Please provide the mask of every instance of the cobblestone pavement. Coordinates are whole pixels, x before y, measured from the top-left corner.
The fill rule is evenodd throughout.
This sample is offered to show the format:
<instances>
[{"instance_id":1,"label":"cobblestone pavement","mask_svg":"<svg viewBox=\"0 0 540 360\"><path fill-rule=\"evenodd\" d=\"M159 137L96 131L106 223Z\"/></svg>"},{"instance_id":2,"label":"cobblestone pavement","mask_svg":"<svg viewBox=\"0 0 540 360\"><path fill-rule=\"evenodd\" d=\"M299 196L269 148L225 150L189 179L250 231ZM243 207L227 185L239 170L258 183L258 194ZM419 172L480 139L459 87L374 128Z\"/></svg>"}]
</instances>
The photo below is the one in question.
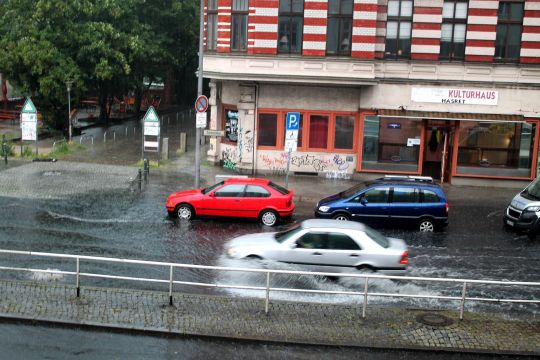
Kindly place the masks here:
<instances>
[{"instance_id":1,"label":"cobblestone pavement","mask_svg":"<svg viewBox=\"0 0 540 360\"><path fill-rule=\"evenodd\" d=\"M418 316L427 313L421 310L374 307L368 307L366 319L361 318L361 306L271 301L268 316L264 312L264 300L256 299L174 293L174 306L169 306L168 293L162 292L82 287L80 299L76 297L76 290L73 286L34 282L0 281L0 317L73 324L169 333L308 344L459 351L540 355L540 321L518 321L503 319L496 316L465 313L464 320L459 320L457 312L447 311L435 312L451 319L451 324L444 326L425 325L417 320Z\"/></svg>"}]
</instances>

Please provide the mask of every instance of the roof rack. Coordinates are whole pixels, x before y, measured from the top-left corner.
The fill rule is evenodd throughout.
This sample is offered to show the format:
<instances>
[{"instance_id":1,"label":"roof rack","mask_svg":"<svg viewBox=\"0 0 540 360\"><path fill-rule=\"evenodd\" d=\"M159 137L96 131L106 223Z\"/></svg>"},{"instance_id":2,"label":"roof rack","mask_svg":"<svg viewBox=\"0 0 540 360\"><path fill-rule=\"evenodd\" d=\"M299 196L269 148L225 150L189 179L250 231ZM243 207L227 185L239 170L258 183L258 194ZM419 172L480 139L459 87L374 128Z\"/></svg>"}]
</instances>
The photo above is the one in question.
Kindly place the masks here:
<instances>
[{"instance_id":1,"label":"roof rack","mask_svg":"<svg viewBox=\"0 0 540 360\"><path fill-rule=\"evenodd\" d=\"M420 176L400 175L385 175L384 178L380 178L379 180L401 181L412 181L423 182L432 183L434 182L432 177L428 176Z\"/></svg>"}]
</instances>

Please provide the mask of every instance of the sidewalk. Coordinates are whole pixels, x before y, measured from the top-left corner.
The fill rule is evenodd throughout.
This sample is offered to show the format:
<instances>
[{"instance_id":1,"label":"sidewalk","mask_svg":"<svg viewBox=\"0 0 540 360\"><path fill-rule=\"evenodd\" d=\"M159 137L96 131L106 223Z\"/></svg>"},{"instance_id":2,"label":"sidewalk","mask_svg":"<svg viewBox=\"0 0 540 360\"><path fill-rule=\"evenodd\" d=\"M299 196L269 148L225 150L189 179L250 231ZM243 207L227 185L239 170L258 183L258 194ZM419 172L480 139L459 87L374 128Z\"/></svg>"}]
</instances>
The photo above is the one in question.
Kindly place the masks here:
<instances>
[{"instance_id":1,"label":"sidewalk","mask_svg":"<svg viewBox=\"0 0 540 360\"><path fill-rule=\"evenodd\" d=\"M540 355L540 320L523 321L507 320L497 316L466 313L460 322L458 312L448 311L429 311L369 306L365 320L361 316L361 302L358 306L311 303L271 301L268 316L264 312L264 299L257 299L174 293L174 305L170 307L168 293L163 292L82 287L80 299L75 296L77 290L73 286L11 281L0 281L0 317L65 324L93 326L150 332L302 344L408 349L506 354ZM449 324L427 325L420 318L427 313L431 319L450 319Z\"/></svg>"}]
</instances>

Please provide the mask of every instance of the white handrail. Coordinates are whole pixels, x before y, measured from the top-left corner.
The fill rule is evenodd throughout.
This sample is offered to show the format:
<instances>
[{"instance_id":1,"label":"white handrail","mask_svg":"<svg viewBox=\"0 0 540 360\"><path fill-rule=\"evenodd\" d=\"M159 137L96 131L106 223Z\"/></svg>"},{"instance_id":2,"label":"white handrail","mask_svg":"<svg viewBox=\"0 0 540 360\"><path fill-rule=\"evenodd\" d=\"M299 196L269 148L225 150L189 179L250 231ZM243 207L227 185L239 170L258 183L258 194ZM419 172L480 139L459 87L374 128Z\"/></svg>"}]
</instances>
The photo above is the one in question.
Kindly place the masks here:
<instances>
[{"instance_id":1,"label":"white handrail","mask_svg":"<svg viewBox=\"0 0 540 360\"><path fill-rule=\"evenodd\" d=\"M259 269L185 264L166 262L105 257L25 251L0 249L0 254L7 254L69 259L76 260L76 271L70 271L0 266L0 270L13 271L21 271L52 274L71 275L76 277L77 298L80 294L80 281L82 277L169 284L169 301L172 306L173 299L173 285L179 285L200 286L205 287L254 290L265 291L265 314L269 311L270 292L282 292L363 296L362 317L366 316L368 297L378 297L432 299L459 301L460 319L463 318L464 305L466 301L500 302L517 303L540 304L540 300L530 299L514 299L475 297L467 297L466 294L471 284L486 285L525 286L540 287L540 282L506 281L446 278L399 276L391 276L371 274L334 273L324 272L294 271L271 269ZM270 287L270 277L276 274L344 277L364 279L364 287L362 291L319 290ZM406 281L441 282L463 284L460 296L430 295L368 292L370 279L386 279ZM238 272L261 273L265 274L265 286L249 286L229 284L219 284L173 280L174 268L179 269L202 269ZM81 272L81 260L87 261L160 266L169 269L169 277L165 279L114 275L98 273Z\"/></svg>"}]
</instances>

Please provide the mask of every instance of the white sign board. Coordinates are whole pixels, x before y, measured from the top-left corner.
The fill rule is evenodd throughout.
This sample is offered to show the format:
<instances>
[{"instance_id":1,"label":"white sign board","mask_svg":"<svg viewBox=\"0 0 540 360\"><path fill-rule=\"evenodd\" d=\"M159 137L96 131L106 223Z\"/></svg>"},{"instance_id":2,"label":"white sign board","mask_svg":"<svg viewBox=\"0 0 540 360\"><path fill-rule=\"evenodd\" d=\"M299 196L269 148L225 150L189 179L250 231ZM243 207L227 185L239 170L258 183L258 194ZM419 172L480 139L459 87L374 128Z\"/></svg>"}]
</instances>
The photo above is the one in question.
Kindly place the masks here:
<instances>
[{"instance_id":1,"label":"white sign board","mask_svg":"<svg viewBox=\"0 0 540 360\"><path fill-rule=\"evenodd\" d=\"M418 138L408 138L407 141L407 146L410 147L414 146L415 145L420 145L420 139Z\"/></svg>"},{"instance_id":2,"label":"white sign board","mask_svg":"<svg viewBox=\"0 0 540 360\"><path fill-rule=\"evenodd\" d=\"M147 148L158 148L159 146L159 142L157 141L144 141L144 147Z\"/></svg>"},{"instance_id":3,"label":"white sign board","mask_svg":"<svg viewBox=\"0 0 540 360\"><path fill-rule=\"evenodd\" d=\"M24 121L22 122L21 123L21 134L22 140L33 140L33 141L37 140L37 122L28 121Z\"/></svg>"},{"instance_id":4,"label":"white sign board","mask_svg":"<svg viewBox=\"0 0 540 360\"><path fill-rule=\"evenodd\" d=\"M144 135L153 136L159 136L160 131L160 127L158 122L148 122L148 121L144 123Z\"/></svg>"},{"instance_id":5,"label":"white sign board","mask_svg":"<svg viewBox=\"0 0 540 360\"><path fill-rule=\"evenodd\" d=\"M205 128L207 125L207 113L205 112L198 112L196 115L196 128Z\"/></svg>"},{"instance_id":6,"label":"white sign board","mask_svg":"<svg viewBox=\"0 0 540 360\"><path fill-rule=\"evenodd\" d=\"M298 130L286 130L285 137L285 141L284 148L285 146L285 151L295 151L297 150L297 146Z\"/></svg>"},{"instance_id":7,"label":"white sign board","mask_svg":"<svg viewBox=\"0 0 540 360\"><path fill-rule=\"evenodd\" d=\"M411 101L417 102L447 104L476 105L497 105L498 101L498 91L487 89L470 89L448 88L411 88Z\"/></svg>"}]
</instances>

